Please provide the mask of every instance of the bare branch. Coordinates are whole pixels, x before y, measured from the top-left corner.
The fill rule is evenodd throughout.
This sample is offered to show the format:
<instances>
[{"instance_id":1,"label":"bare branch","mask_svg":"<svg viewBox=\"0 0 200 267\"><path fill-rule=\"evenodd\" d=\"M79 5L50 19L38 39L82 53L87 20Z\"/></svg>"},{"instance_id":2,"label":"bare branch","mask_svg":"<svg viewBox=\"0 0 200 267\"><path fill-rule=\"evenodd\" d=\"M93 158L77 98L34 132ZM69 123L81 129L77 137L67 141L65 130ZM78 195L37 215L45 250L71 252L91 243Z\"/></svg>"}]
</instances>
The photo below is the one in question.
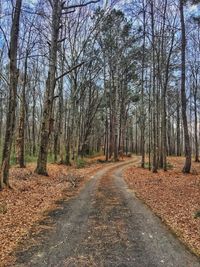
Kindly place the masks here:
<instances>
[{"instance_id":1,"label":"bare branch","mask_svg":"<svg viewBox=\"0 0 200 267\"><path fill-rule=\"evenodd\" d=\"M5 32L1 26L0 24L0 30L2 31L6 44L8 51L9 49L9 45Z\"/></svg>"},{"instance_id":2,"label":"bare branch","mask_svg":"<svg viewBox=\"0 0 200 267\"><path fill-rule=\"evenodd\" d=\"M82 66L85 62L81 62L83 63L80 63L75 66L71 68L67 71L65 72L61 75L56 78L56 82L57 81L60 79L74 70Z\"/></svg>"},{"instance_id":3,"label":"bare branch","mask_svg":"<svg viewBox=\"0 0 200 267\"><path fill-rule=\"evenodd\" d=\"M87 5L92 4L98 3L100 0L93 0L82 4L78 4L65 7L62 8L64 9L75 9L75 8L87 6Z\"/></svg>"},{"instance_id":4,"label":"bare branch","mask_svg":"<svg viewBox=\"0 0 200 267\"><path fill-rule=\"evenodd\" d=\"M58 39L58 43L60 43L66 40L68 38L66 37L63 38L59 40Z\"/></svg>"},{"instance_id":5,"label":"bare branch","mask_svg":"<svg viewBox=\"0 0 200 267\"><path fill-rule=\"evenodd\" d=\"M0 72L0 77L8 86L9 84L9 82L5 76L1 73Z\"/></svg>"},{"instance_id":6,"label":"bare branch","mask_svg":"<svg viewBox=\"0 0 200 267\"><path fill-rule=\"evenodd\" d=\"M71 13L75 12L75 8L69 11L63 12L62 15L70 14Z\"/></svg>"}]
</instances>

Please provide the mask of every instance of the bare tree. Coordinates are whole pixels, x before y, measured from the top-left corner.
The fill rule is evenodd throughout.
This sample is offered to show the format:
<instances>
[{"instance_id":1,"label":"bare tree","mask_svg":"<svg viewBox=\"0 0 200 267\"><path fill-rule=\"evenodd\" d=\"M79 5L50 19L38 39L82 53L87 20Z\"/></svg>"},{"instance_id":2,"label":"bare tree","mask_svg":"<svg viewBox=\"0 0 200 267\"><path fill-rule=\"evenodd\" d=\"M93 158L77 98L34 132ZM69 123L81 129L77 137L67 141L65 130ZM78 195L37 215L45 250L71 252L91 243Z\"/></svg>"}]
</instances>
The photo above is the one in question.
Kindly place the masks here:
<instances>
[{"instance_id":1,"label":"bare tree","mask_svg":"<svg viewBox=\"0 0 200 267\"><path fill-rule=\"evenodd\" d=\"M14 13L11 30L10 37L9 57L10 61L9 70L9 96L8 109L6 121L6 128L4 145L3 150L1 170L1 177L0 188L3 188L4 184L10 188L9 181L9 177L10 157L13 140L16 118L15 114L17 102L17 94L18 74L19 76L17 65L17 52L19 33L19 25L21 10L22 0L17 0L14 9Z\"/></svg>"},{"instance_id":2,"label":"bare tree","mask_svg":"<svg viewBox=\"0 0 200 267\"><path fill-rule=\"evenodd\" d=\"M182 111L182 116L184 132L185 155L186 158L183 170L184 173L189 173L191 168L191 152L190 139L188 130L187 115L187 102L186 98L185 81L185 73L186 69L185 62L186 42L185 24L184 15L184 0L180 0L179 7L180 11L181 31L181 91Z\"/></svg>"}]
</instances>

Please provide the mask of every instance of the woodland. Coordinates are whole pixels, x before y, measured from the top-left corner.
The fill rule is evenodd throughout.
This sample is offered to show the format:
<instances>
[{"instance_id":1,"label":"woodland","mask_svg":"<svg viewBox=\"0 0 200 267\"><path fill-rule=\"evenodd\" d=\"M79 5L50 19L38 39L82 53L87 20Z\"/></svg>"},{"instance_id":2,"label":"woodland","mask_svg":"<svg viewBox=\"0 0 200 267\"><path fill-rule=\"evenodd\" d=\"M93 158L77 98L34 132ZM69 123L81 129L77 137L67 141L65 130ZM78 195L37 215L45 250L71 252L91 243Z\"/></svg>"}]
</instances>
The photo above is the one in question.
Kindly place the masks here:
<instances>
[{"instance_id":1,"label":"woodland","mask_svg":"<svg viewBox=\"0 0 200 267\"><path fill-rule=\"evenodd\" d=\"M195 0L0 0L0 222L3 222L0 234L0 266L7 261L9 253L13 251L22 237L26 236L35 222L43 218L41 214L51 207L55 208L55 202L64 197L68 199L79 194L79 189L103 167L132 163L131 168L127 169L124 175L124 179L130 189L152 209L196 254L200 255L199 223L196 219L200 216L199 206L200 196L199 190L200 178L200 124L200 1ZM110 167L107 171L108 179L102 178L100 184L101 194L110 189L110 199L114 195ZM102 196L97 189L97 199ZM106 197L101 201L107 206ZM125 204L120 200L120 206Z\"/></svg>"},{"instance_id":2,"label":"woodland","mask_svg":"<svg viewBox=\"0 0 200 267\"><path fill-rule=\"evenodd\" d=\"M199 41L200 35L198 3L183 0L147 1L87 1L19 0L15 1L1 1L0 10L0 133L1 163L1 188L9 186L9 173L10 163L25 167L28 161L37 161L35 173L47 175L47 160L69 165L85 156L103 152L107 161L111 158L116 162L120 154L136 153L142 156L141 167L147 166L155 173L159 167L167 171L167 155L186 156L182 172L189 173L191 169L192 155L197 163L199 159L199 140L200 136L199 103L200 99L199 88Z\"/></svg>"}]
</instances>

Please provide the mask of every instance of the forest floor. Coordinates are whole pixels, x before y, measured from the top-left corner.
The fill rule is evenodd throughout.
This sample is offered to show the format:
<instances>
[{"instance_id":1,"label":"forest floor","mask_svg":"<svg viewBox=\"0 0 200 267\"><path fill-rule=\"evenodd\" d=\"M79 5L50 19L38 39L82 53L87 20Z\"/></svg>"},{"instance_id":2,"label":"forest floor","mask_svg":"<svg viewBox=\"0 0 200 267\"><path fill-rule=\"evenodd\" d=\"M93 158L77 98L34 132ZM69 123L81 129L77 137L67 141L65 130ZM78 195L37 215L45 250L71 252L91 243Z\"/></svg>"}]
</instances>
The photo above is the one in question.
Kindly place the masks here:
<instances>
[{"instance_id":1,"label":"forest floor","mask_svg":"<svg viewBox=\"0 0 200 267\"><path fill-rule=\"evenodd\" d=\"M200 267L199 259L189 252L186 248L168 229L156 215L140 200L135 195L133 191L128 188L126 183L123 178L124 170L126 175L126 180L133 190L141 193L146 191L146 184L152 184L158 186L157 182L145 183L137 187L137 179L148 179L147 174L151 175L147 170L143 170L144 176L140 175L141 171L138 167L139 161L139 157L133 157L124 161L105 165L93 164L88 169L76 170L78 172L77 177L81 174L88 178L82 179L79 185L74 190L63 180L57 182L48 181L48 177L41 178L35 177L37 186L36 195L40 189L40 194L44 200L46 193L45 192L50 190L53 195L52 199L48 201L47 207L39 208L40 212L36 212L29 211L21 219L22 223L27 215L26 222L33 219L34 216L38 217L38 223L31 225L25 232L23 238L20 238L20 244L13 246L17 252L15 254L16 260L13 264L14 257L7 258L7 262L1 266L19 266L23 267L27 266L78 267L102 267L127 266L142 267L153 266ZM39 188L43 182L46 178L49 187L45 190ZM33 199L27 195L28 200L23 204L22 209L26 209L26 205L30 207L29 202ZM50 175L51 179L59 179L60 170L53 175ZM174 179L182 178L179 170ZM45 212L46 216L40 213L50 207L51 211ZM56 183L58 186L56 197L54 192ZM158 195L157 197L158 204L162 205ZM52 205L55 200L61 198L56 204ZM179 160L174 160L174 164L179 164ZM174 209L177 206L173 204L170 209ZM161 176L161 172L154 177ZM18 229L23 229L22 224ZM13 232L12 227L9 232ZM40 186L37 184L39 179ZM18 205L22 202L23 197ZM170 171L165 175L169 175ZM29 212L33 215L29 216Z\"/></svg>"},{"instance_id":2,"label":"forest floor","mask_svg":"<svg viewBox=\"0 0 200 267\"><path fill-rule=\"evenodd\" d=\"M169 158L170 163L173 167L167 172L160 171L154 175L146 169L142 170L139 166L140 157L136 157L115 163L100 163L101 156L93 159L88 159L85 167L78 169L74 166L70 167L54 164L48 165L49 177L39 176L34 173L35 164L28 164L26 169L20 169L14 166L11 170L11 184L14 190L5 190L0 193L0 266L61 266L91 266L134 266L138 267L155 266L176 266L187 267L200 266L199 260L188 251L164 225L163 221L197 254L199 254L200 242L200 219L194 219L195 212L200 209L200 164L193 164L192 174L184 176L181 172L184 158ZM161 219L154 215L155 212Z\"/></svg>"},{"instance_id":3,"label":"forest floor","mask_svg":"<svg viewBox=\"0 0 200 267\"><path fill-rule=\"evenodd\" d=\"M172 168L166 172L160 170L155 174L146 169L142 169L139 166L127 168L124 174L125 180L130 190L136 194L136 196L149 206L154 213L161 218L161 220L167 224L170 229L196 254L200 256L200 218L195 216L200 210L200 163L193 162L191 174L183 174L181 171L184 164L184 158L170 157L168 160Z\"/></svg>"},{"instance_id":4,"label":"forest floor","mask_svg":"<svg viewBox=\"0 0 200 267\"><path fill-rule=\"evenodd\" d=\"M58 206L56 202L58 200L70 198L77 194L80 189L92 175L94 173L100 168L102 168L102 164L98 163L98 159L102 157L88 159L84 168L76 168L76 166L68 167L63 165L53 164L48 164L48 169L49 177L34 174L34 170L37 165L33 163L27 164L26 168L22 169L13 166L10 171L10 180L13 190L8 190L6 189L0 192L0 220L1 224L0 231L0 266L4 266L8 262L13 260L10 254L16 247L22 238L26 238L31 228L46 217L49 211L54 209Z\"/></svg>"}]
</instances>

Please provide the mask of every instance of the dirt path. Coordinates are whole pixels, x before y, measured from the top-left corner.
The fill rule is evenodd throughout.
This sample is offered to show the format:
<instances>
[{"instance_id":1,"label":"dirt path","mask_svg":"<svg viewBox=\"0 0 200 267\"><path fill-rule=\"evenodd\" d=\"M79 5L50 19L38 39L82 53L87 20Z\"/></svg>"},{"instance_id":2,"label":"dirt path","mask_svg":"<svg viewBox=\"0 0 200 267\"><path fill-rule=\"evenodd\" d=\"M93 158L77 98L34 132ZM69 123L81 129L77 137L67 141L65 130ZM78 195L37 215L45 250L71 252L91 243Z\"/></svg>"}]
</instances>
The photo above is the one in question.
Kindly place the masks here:
<instances>
[{"instance_id":1,"label":"dirt path","mask_svg":"<svg viewBox=\"0 0 200 267\"><path fill-rule=\"evenodd\" d=\"M184 247L166 228L157 217L153 215L151 211L128 190L124 181L121 177L123 169L135 161L130 161L106 167L98 172L86 185L77 197L62 203L62 208L51 213L50 217L54 224L52 230L35 237L37 241L41 239L40 243L22 252L18 253L18 259L15 266L36 266L40 267L45 266L71 266L86 267L99 266L113 267L116 266L123 267L127 266L142 267L164 266L187 267L191 267L200 266L198 259L189 252Z\"/></svg>"}]
</instances>

